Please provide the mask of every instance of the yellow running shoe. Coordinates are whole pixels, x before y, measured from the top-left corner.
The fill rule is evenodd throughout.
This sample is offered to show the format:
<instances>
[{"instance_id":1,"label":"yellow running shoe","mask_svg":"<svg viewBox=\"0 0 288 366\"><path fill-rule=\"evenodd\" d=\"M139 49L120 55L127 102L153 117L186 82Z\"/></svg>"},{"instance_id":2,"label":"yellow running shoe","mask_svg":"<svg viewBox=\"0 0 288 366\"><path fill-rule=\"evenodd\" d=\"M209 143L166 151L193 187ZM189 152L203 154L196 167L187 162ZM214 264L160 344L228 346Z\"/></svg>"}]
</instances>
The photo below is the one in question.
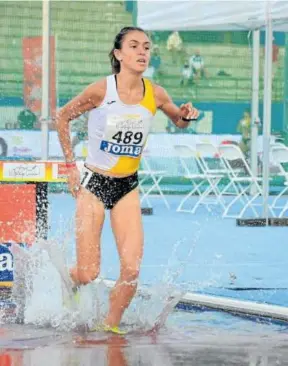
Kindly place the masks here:
<instances>
[{"instance_id":1,"label":"yellow running shoe","mask_svg":"<svg viewBox=\"0 0 288 366\"><path fill-rule=\"evenodd\" d=\"M72 290L73 292L73 299L75 302L75 303L79 304L80 302L80 297L79 288L75 286L75 288L74 286Z\"/></svg>"},{"instance_id":2,"label":"yellow running shoe","mask_svg":"<svg viewBox=\"0 0 288 366\"><path fill-rule=\"evenodd\" d=\"M70 295L63 296L63 304L66 308L71 309L77 304L77 306L80 302L80 294L78 290L78 287L73 287L72 290L72 294Z\"/></svg>"},{"instance_id":3,"label":"yellow running shoe","mask_svg":"<svg viewBox=\"0 0 288 366\"><path fill-rule=\"evenodd\" d=\"M89 330L89 332L110 332L114 334L123 335L127 334L127 332L119 329L118 327L112 327L105 325L101 324L103 325L99 325Z\"/></svg>"}]
</instances>

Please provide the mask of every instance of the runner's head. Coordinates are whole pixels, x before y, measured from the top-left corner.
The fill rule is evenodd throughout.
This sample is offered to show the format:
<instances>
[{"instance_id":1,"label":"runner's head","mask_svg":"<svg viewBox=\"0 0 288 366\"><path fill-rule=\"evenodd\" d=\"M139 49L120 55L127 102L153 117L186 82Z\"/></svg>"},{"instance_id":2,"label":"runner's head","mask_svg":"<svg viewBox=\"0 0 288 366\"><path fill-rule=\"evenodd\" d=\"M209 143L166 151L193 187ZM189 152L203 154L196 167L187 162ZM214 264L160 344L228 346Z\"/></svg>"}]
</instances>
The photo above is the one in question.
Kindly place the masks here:
<instances>
[{"instance_id":1,"label":"runner's head","mask_svg":"<svg viewBox=\"0 0 288 366\"><path fill-rule=\"evenodd\" d=\"M116 74L119 73L122 68L128 69L137 73L143 73L149 65L151 43L149 37L143 29L136 27L124 27L116 36L114 41L114 45L109 55L111 62L112 68L112 72Z\"/></svg>"}]
</instances>

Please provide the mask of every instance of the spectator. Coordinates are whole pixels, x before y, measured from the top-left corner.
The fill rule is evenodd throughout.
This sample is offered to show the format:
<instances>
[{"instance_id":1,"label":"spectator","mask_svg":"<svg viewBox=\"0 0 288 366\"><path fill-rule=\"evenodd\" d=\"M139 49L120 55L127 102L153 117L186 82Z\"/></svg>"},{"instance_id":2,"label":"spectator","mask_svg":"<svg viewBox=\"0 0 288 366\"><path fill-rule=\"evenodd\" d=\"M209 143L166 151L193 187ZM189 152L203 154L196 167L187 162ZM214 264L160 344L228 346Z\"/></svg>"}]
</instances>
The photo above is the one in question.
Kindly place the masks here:
<instances>
[{"instance_id":1,"label":"spectator","mask_svg":"<svg viewBox=\"0 0 288 366\"><path fill-rule=\"evenodd\" d=\"M0 137L0 158L7 157L8 151L8 146L4 138Z\"/></svg>"},{"instance_id":2,"label":"spectator","mask_svg":"<svg viewBox=\"0 0 288 366\"><path fill-rule=\"evenodd\" d=\"M180 54L181 58L182 56L184 51L183 46L183 42L180 36L178 31L175 31L170 34L167 40L167 49L170 53L171 51L173 63L176 63Z\"/></svg>"},{"instance_id":3,"label":"spectator","mask_svg":"<svg viewBox=\"0 0 288 366\"><path fill-rule=\"evenodd\" d=\"M249 110L245 110L243 116L243 117L239 122L237 128L237 130L242 136L239 146L246 157L248 156L250 149L251 129L251 117L250 112Z\"/></svg>"},{"instance_id":4,"label":"spectator","mask_svg":"<svg viewBox=\"0 0 288 366\"><path fill-rule=\"evenodd\" d=\"M274 43L275 42L275 38L273 36L273 41L272 58L272 78L273 80L277 71L278 66L279 52L279 46Z\"/></svg>"},{"instance_id":5,"label":"spectator","mask_svg":"<svg viewBox=\"0 0 288 366\"><path fill-rule=\"evenodd\" d=\"M158 44L161 40L161 38L160 38L158 33L153 31L149 31L147 32L151 40L154 45Z\"/></svg>"},{"instance_id":6,"label":"spectator","mask_svg":"<svg viewBox=\"0 0 288 366\"><path fill-rule=\"evenodd\" d=\"M159 46L155 45L153 49L153 52L151 56L150 62L150 66L152 69L152 79L156 82L158 82L159 78L159 76L161 73L161 57L159 51Z\"/></svg>"},{"instance_id":7,"label":"spectator","mask_svg":"<svg viewBox=\"0 0 288 366\"><path fill-rule=\"evenodd\" d=\"M35 114L27 108L26 108L20 112L17 118L17 121L20 129L29 130L34 129L34 126L37 120L37 118Z\"/></svg>"},{"instance_id":8,"label":"spectator","mask_svg":"<svg viewBox=\"0 0 288 366\"><path fill-rule=\"evenodd\" d=\"M192 72L188 61L186 61L183 67L182 72L182 78L180 84L180 85L185 86L192 82Z\"/></svg>"},{"instance_id":9,"label":"spectator","mask_svg":"<svg viewBox=\"0 0 288 366\"><path fill-rule=\"evenodd\" d=\"M201 55L199 50L196 50L195 54L189 58L189 65L194 79L197 80L204 77L207 78L207 75L204 63L204 60L202 56Z\"/></svg>"}]
</instances>

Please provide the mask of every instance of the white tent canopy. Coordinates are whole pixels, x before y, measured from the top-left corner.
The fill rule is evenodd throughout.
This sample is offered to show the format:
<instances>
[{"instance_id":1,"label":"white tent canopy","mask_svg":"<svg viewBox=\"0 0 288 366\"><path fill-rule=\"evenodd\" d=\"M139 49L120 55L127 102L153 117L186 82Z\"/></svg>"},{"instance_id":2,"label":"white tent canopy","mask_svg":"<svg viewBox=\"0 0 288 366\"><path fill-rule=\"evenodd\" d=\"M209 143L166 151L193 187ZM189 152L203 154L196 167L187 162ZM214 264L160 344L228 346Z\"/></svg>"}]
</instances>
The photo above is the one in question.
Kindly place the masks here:
<instances>
[{"instance_id":1,"label":"white tent canopy","mask_svg":"<svg viewBox=\"0 0 288 366\"><path fill-rule=\"evenodd\" d=\"M137 19L137 25L147 30L216 30L252 30L265 26L267 19L267 13L273 20L273 29L279 31L288 31L288 1L280 0L238 0L223 1L211 0L161 1L150 1L138 0Z\"/></svg>"}]
</instances>

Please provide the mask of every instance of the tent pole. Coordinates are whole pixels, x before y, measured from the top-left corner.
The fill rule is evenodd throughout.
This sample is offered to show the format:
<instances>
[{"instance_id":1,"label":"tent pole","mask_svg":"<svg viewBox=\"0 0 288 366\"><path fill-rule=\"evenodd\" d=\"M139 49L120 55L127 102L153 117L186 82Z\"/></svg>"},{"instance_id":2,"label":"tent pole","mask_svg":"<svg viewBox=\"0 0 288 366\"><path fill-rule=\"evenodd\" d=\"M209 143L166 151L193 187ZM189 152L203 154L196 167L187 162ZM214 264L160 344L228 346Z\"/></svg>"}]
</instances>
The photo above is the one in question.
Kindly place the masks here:
<instances>
[{"instance_id":1,"label":"tent pole","mask_svg":"<svg viewBox=\"0 0 288 366\"><path fill-rule=\"evenodd\" d=\"M272 21L269 12L268 8L269 4L267 4L267 19L265 39L265 66L264 79L263 120L263 218L265 218L268 224L268 210L269 188L270 152L271 125L271 110L272 88L272 48L273 36Z\"/></svg>"},{"instance_id":2,"label":"tent pole","mask_svg":"<svg viewBox=\"0 0 288 366\"><path fill-rule=\"evenodd\" d=\"M258 130L260 121L259 118L259 67L260 45L260 30L253 30L253 39L252 62L252 100L251 107L252 111L251 122L251 169L255 177L258 173L258 161L257 156L258 148L257 150L258 142ZM251 189L251 194L255 193L256 188L252 186Z\"/></svg>"},{"instance_id":3,"label":"tent pole","mask_svg":"<svg viewBox=\"0 0 288 366\"><path fill-rule=\"evenodd\" d=\"M50 9L50 0L43 0L42 3L42 97L41 120L42 144L42 152L41 156L42 160L48 160L49 148L48 144L49 138L48 124L50 112L49 109L49 101L50 83L49 79L50 69Z\"/></svg>"}]
</instances>

